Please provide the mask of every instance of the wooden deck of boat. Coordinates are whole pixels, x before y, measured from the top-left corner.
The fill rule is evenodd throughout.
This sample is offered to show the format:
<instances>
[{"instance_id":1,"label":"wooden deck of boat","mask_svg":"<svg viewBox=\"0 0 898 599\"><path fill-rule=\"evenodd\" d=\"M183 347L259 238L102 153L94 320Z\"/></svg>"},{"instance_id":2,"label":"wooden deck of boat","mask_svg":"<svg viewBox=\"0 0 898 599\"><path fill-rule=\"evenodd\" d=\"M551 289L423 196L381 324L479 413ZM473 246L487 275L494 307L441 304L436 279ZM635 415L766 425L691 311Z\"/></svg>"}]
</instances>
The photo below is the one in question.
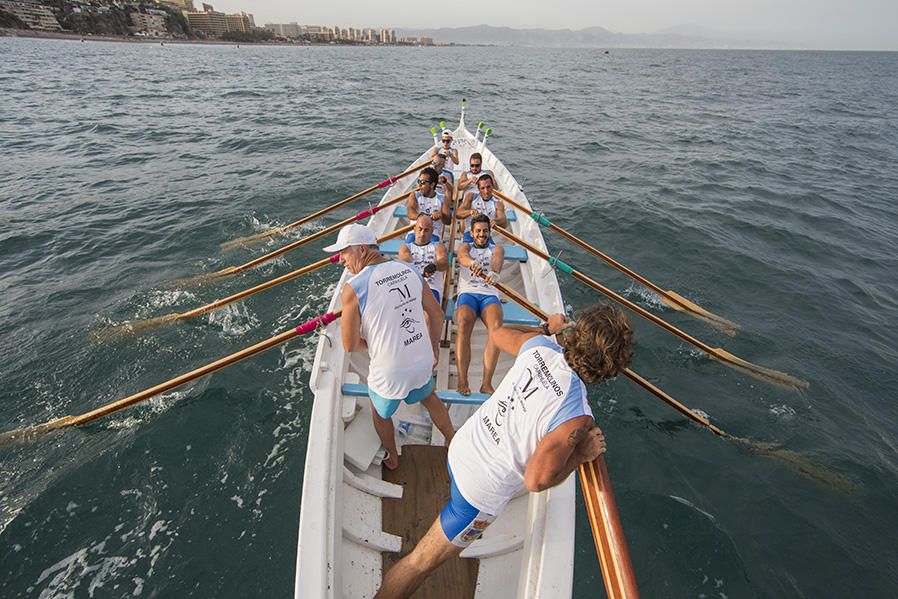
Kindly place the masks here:
<instances>
[{"instance_id":1,"label":"wooden deck of boat","mask_svg":"<svg viewBox=\"0 0 898 599\"><path fill-rule=\"evenodd\" d=\"M398 469L391 471L384 469L383 480L404 486L403 499L383 499L383 530L403 538L402 550L399 554L383 553L383 571L385 572L415 547L430 527L449 497L450 489L449 477L446 465L446 447L425 445L404 445ZM476 559L456 558L445 563L432 574L412 597L415 599L474 599L479 563Z\"/></svg>"}]
</instances>

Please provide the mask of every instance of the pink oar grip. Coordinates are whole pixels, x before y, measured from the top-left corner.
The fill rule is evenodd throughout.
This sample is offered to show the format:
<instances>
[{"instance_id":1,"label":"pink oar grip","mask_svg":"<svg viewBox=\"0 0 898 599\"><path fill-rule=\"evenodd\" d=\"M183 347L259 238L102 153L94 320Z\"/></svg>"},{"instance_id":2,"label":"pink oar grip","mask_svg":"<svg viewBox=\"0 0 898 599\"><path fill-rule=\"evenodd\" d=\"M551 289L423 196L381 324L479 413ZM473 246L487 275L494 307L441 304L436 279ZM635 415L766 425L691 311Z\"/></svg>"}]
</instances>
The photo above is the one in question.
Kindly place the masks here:
<instances>
[{"instance_id":1,"label":"pink oar grip","mask_svg":"<svg viewBox=\"0 0 898 599\"><path fill-rule=\"evenodd\" d=\"M356 220L360 220L367 217L371 216L375 214L380 210L380 206L376 206L372 208L358 213L355 217Z\"/></svg>"},{"instance_id":2,"label":"pink oar grip","mask_svg":"<svg viewBox=\"0 0 898 599\"><path fill-rule=\"evenodd\" d=\"M340 256L342 255L338 252L329 258L330 263L336 263L340 261Z\"/></svg>"},{"instance_id":3,"label":"pink oar grip","mask_svg":"<svg viewBox=\"0 0 898 599\"><path fill-rule=\"evenodd\" d=\"M298 326L295 330L298 335L302 335L313 332L320 327L326 326L335 320L336 318L333 312L329 312L319 317L314 318Z\"/></svg>"},{"instance_id":4,"label":"pink oar grip","mask_svg":"<svg viewBox=\"0 0 898 599\"><path fill-rule=\"evenodd\" d=\"M377 188L381 188L386 187L394 183L398 180L396 177L390 177L377 185Z\"/></svg>"}]
</instances>

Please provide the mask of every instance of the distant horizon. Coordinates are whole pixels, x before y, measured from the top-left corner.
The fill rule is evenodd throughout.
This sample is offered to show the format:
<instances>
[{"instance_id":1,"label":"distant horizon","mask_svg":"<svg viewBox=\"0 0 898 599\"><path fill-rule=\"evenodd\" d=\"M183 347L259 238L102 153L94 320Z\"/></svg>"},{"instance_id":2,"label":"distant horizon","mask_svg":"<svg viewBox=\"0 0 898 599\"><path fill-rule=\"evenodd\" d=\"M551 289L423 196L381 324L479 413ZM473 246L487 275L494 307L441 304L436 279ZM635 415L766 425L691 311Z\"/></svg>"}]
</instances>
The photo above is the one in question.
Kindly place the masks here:
<instances>
[{"instance_id":1,"label":"distant horizon","mask_svg":"<svg viewBox=\"0 0 898 599\"><path fill-rule=\"evenodd\" d=\"M289 0L206 0L218 10L225 12L245 11L254 15L256 24L297 22L301 25L315 25L416 31L473 27L484 24L516 30L537 29L559 32L567 30L577 32L596 27L624 36L683 35L731 43L746 41L771 44L772 48L794 49L897 51L898 47L898 3L893 0L859 0L849 5L842 0L817 0L811 10L802 0L749 0L737 6L722 5L711 0L683 0L674 6L664 0L644 0L638 6L616 5L598 7L586 0L559 0L548 6L520 7L507 0L498 0L488 5L462 0L454 4L451 13L421 10L420 5L403 0L386 0L374 6L355 0L329 5L303 6ZM198 9L203 0L195 0Z\"/></svg>"}]
</instances>

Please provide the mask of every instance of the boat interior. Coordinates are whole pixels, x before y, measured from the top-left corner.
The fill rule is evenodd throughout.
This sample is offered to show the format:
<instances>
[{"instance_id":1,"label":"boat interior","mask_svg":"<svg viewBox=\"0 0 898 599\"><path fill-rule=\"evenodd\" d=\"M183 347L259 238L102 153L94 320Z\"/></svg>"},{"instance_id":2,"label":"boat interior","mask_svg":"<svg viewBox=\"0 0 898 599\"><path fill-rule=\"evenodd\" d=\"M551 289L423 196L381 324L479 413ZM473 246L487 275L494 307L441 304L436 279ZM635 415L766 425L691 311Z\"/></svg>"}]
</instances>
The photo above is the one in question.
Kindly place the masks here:
<instances>
[{"instance_id":1,"label":"boat interior","mask_svg":"<svg viewBox=\"0 0 898 599\"><path fill-rule=\"evenodd\" d=\"M335 331L319 343L316 365L332 372L333 380L313 372L313 389L317 385L315 411L322 396L332 396L340 419L332 424L333 439L324 442L340 449L321 455L340 463L328 488L335 495L318 494L335 505L326 525L334 528L327 551L333 570L331 583L337 591L329 596L372 597L380 585L383 573L413 548L433 522L450 495L444 439L422 406L402 404L393 417L401 466L392 472L382 465L385 454L372 424L372 407L367 394L368 356L364 351L341 355L339 331ZM570 593L572 563L553 563L551 568L542 568L542 556L548 544L571 542L573 526L573 480L537 496L525 492L511 501L497 520L458 558L443 565L413 596L421 598L448 598L550 596L545 590L559 588L561 597ZM562 311L561 296L553 269L496 233L493 240L507 248L501 281L545 310ZM452 285L447 303L436 380L437 395L447 404L456 431L488 396L477 392L467 396L457 393L458 369L455 353L456 331L453 319L457 263L453 261ZM461 165L467 165L471 152L480 151L500 190L528 206L524 193L506 168L461 125L456 132ZM469 381L473 392L480 388L487 331L479 319L473 331ZM377 213L368 225L380 236L408 224L404 202ZM507 207L510 231L545 249L538 224ZM506 297L501 299L505 323L537 325L538 320ZM410 176L385 192L381 204L411 190L415 178ZM492 384L497 385L513 363L515 357L501 353ZM296 594L300 597L303 554L311 551L301 523L300 558ZM385 254L397 254L401 239L387 241L380 247ZM308 517L306 502L315 499L305 489L301 519ZM339 307L339 291L335 293L331 309ZM562 523L555 527L545 527L549 518ZM429 149L413 164L419 164L429 156ZM310 470L307 463L305 486L310 485ZM308 460L313 458L313 445L310 441ZM337 290L348 277L345 272Z\"/></svg>"}]
</instances>

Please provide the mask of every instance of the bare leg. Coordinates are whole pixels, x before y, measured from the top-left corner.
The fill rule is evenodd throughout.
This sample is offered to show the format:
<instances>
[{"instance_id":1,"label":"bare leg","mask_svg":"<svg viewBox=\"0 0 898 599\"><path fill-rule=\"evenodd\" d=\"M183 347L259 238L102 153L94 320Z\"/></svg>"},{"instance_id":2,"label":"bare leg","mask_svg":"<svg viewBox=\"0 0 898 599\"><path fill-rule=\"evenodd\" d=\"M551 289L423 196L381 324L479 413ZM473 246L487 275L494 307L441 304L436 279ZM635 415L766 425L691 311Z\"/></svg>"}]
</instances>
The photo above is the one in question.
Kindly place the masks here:
<instances>
[{"instance_id":1,"label":"bare leg","mask_svg":"<svg viewBox=\"0 0 898 599\"><path fill-rule=\"evenodd\" d=\"M496 368L500 352L497 346L493 342L492 330L502 325L503 319L502 307L498 304L491 304L484 309L481 317L488 331L488 337L484 352L484 367L482 384L479 392L491 394L495 392L492 384L492 378Z\"/></svg>"},{"instance_id":2,"label":"bare leg","mask_svg":"<svg viewBox=\"0 0 898 599\"><path fill-rule=\"evenodd\" d=\"M429 530L413 550L386 573L381 587L374 599L405 599L411 596L428 576L440 565L449 559L458 555L463 549L454 545L447 540L441 527L438 516Z\"/></svg>"},{"instance_id":3,"label":"bare leg","mask_svg":"<svg viewBox=\"0 0 898 599\"><path fill-rule=\"evenodd\" d=\"M434 392L432 393L420 403L427 409L433 422L443 435L445 439L445 445L448 446L454 435L454 429L447 408Z\"/></svg>"},{"instance_id":4,"label":"bare leg","mask_svg":"<svg viewBox=\"0 0 898 599\"><path fill-rule=\"evenodd\" d=\"M394 470L398 467L398 454L395 442L394 429L392 419L383 419L372 406L372 414L374 427L383 446L389 453L388 459L383 462L387 469Z\"/></svg>"},{"instance_id":5,"label":"bare leg","mask_svg":"<svg viewBox=\"0 0 898 599\"><path fill-rule=\"evenodd\" d=\"M471 336L476 319L474 312L467 306L461 306L456 309L455 319L457 324L456 356L458 380L457 387L458 392L463 395L470 395L470 387L468 379L468 373L471 357Z\"/></svg>"}]
</instances>

